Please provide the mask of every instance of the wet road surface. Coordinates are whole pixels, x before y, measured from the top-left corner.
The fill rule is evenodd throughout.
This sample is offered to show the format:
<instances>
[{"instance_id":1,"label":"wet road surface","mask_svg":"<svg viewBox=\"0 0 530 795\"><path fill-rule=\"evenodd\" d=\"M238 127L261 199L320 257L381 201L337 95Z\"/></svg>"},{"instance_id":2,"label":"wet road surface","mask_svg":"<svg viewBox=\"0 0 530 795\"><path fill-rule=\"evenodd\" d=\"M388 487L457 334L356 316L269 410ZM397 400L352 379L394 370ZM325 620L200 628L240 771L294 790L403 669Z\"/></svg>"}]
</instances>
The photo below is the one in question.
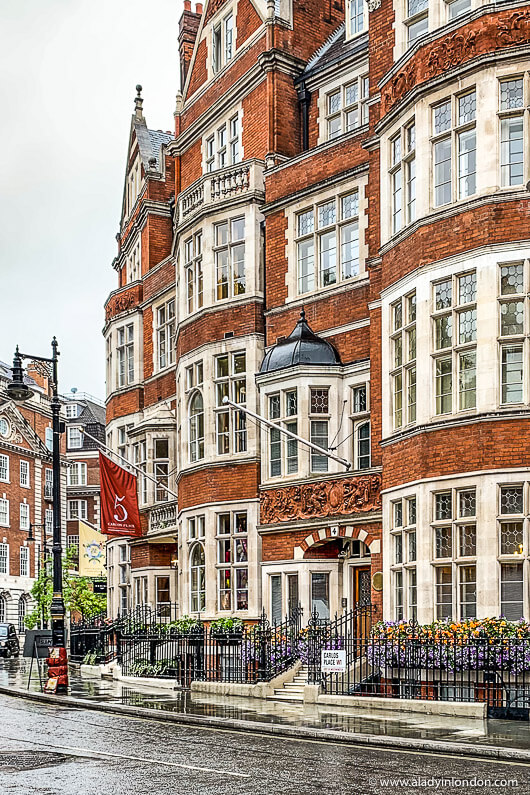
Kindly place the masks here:
<instances>
[{"instance_id":1,"label":"wet road surface","mask_svg":"<svg viewBox=\"0 0 530 795\"><path fill-rule=\"evenodd\" d=\"M439 792L461 795L463 791L478 793L530 793L530 766L513 763L466 759L445 755L431 755L414 752L374 750L305 740L301 741L208 728L199 728L99 713L82 709L34 703L0 694L0 795L134 795L141 793L183 793L191 795L243 794L248 795L343 795L384 795L394 791L410 795ZM490 781L483 786L463 787L458 780L474 778L478 781ZM397 783L396 778L409 779L409 785ZM442 777L450 781L445 784L439 782Z\"/></svg>"},{"instance_id":2,"label":"wet road surface","mask_svg":"<svg viewBox=\"0 0 530 795\"><path fill-rule=\"evenodd\" d=\"M530 750L530 722L491 720L487 721L465 718L451 718L421 713L393 712L358 708L284 702L240 697L227 697L161 689L144 684L139 680L133 683L82 677L72 670L70 677L70 695L75 698L114 703L207 717L216 717L256 722L308 727L374 735L493 745ZM0 685L26 690L30 663L28 659L0 661ZM39 692L39 681L34 672L29 688Z\"/></svg>"}]
</instances>

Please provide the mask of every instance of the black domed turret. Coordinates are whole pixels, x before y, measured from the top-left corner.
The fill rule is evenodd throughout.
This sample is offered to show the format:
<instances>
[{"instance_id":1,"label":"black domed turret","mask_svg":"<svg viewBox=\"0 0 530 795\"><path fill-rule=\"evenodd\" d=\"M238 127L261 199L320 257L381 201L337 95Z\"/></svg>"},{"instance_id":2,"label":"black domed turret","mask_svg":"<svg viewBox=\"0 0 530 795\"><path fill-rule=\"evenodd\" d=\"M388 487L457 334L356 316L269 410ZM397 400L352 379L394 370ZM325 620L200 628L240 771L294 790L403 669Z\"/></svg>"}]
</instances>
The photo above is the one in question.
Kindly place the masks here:
<instances>
[{"instance_id":1,"label":"black domed turret","mask_svg":"<svg viewBox=\"0 0 530 795\"><path fill-rule=\"evenodd\" d=\"M319 337L311 330L305 318L305 311L302 309L300 318L291 334L283 340L277 342L266 354L261 364L260 373L266 373L298 365L325 366L341 365L340 357L333 345Z\"/></svg>"}]
</instances>

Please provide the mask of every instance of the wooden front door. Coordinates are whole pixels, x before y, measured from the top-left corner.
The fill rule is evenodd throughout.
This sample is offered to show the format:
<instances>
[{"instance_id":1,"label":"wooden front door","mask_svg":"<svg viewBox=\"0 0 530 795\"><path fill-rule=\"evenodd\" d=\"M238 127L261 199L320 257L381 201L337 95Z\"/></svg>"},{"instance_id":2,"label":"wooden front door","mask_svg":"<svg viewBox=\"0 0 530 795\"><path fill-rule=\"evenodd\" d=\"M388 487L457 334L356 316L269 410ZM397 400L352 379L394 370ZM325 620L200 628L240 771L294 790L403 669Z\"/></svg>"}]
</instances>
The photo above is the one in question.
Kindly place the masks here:
<instances>
[{"instance_id":1,"label":"wooden front door","mask_svg":"<svg viewBox=\"0 0 530 795\"><path fill-rule=\"evenodd\" d=\"M363 638L370 634L371 624L371 571L370 567L357 567L352 569L353 583L353 606L358 612L356 619L357 626L356 633L357 637Z\"/></svg>"},{"instance_id":2,"label":"wooden front door","mask_svg":"<svg viewBox=\"0 0 530 795\"><path fill-rule=\"evenodd\" d=\"M369 567L356 567L353 571L354 583L353 596L353 600L355 607L366 606L371 604L371 572Z\"/></svg>"}]
</instances>

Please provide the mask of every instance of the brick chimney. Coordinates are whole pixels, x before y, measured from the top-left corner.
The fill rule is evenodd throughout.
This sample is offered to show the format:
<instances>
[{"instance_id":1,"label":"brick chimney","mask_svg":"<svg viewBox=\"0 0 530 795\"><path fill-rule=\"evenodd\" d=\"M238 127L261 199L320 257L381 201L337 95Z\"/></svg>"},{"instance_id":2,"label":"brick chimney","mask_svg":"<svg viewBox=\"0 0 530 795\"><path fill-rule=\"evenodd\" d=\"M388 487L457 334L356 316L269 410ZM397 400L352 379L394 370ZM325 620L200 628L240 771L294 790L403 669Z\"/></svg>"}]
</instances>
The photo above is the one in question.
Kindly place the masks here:
<instances>
[{"instance_id":1,"label":"brick chimney","mask_svg":"<svg viewBox=\"0 0 530 795\"><path fill-rule=\"evenodd\" d=\"M191 0L184 0L184 10L179 21L179 45L180 67L180 74L181 88L184 86L190 63L203 9L202 4L198 3L195 6L195 11L191 11Z\"/></svg>"},{"instance_id":2,"label":"brick chimney","mask_svg":"<svg viewBox=\"0 0 530 795\"><path fill-rule=\"evenodd\" d=\"M29 362L26 367L27 373L36 383L40 387L42 388L48 397L52 397L52 390L50 380L44 373L41 368L33 362Z\"/></svg>"}]
</instances>

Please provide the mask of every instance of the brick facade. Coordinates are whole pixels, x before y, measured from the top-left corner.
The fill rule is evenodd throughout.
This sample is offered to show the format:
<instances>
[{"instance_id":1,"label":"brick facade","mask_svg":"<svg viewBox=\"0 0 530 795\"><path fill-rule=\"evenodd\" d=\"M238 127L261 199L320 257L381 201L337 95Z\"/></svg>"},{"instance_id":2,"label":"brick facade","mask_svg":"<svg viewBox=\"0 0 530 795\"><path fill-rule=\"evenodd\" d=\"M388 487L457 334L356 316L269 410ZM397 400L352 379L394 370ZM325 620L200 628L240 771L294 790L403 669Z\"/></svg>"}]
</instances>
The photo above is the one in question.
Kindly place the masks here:
<instances>
[{"instance_id":1,"label":"brick facade","mask_svg":"<svg viewBox=\"0 0 530 795\"><path fill-rule=\"evenodd\" d=\"M528 201L522 190L530 172L524 161L525 180L504 186L499 140L504 119L529 113L526 83L520 105L500 109L498 83L526 71L520 55L528 52L529 9L494 11L480 5L445 26L446 4L427 11L428 32L412 46L401 6L388 0L364 14L360 31L349 31L350 3L281 3L272 16L262 18L251 0L185 5L179 33L182 91L177 98L174 136L146 129L141 97L136 98L128 154L128 186L138 157L141 161L141 184L122 214L117 268L120 288L108 298L105 333L110 351L106 425L115 449L120 430L126 429L129 454L172 491L166 498L150 484L144 484L140 504L147 538L131 547L131 600L136 568L164 569L183 613L202 600L205 619L230 612L252 620L262 608L272 612L272 576L280 577L282 610L287 610L287 577L299 577L303 609L313 609L312 582L328 576L330 611L355 604L357 571L384 572L385 592L372 589L372 601L386 618L417 616L431 620L440 609L435 577L451 575L451 617L463 616L459 587L464 564L456 553L447 561L436 560L432 547L433 499L449 488L455 512L464 486L478 496L486 481L466 485L471 477L496 477L496 490L507 477L529 478L525 439L530 390L528 375L517 406L506 405L508 358L528 346L528 328L500 342L490 330L500 323L498 266L528 260ZM355 513L323 506L323 477L336 484L346 475L340 462L315 463L301 444L295 449L269 431L226 411L224 397L290 424L304 437L326 430L328 450L349 463L354 476L383 486L377 506L360 489ZM292 361L276 371L259 372L265 351L289 337L302 312L312 331L336 349L336 365ZM273 490L305 508L283 527L264 516L263 498ZM234 535L245 511L249 558L237 559L234 539L227 559L225 533ZM126 323L134 328L134 362L127 374L118 333ZM453 345L437 348L437 311L452 314ZM178 570L150 554L159 544L169 544L178 535ZM400 559L398 536L418 532L418 559ZM471 160L460 160L460 135L476 129L474 183ZM442 186L435 185L437 140L453 148L438 167L452 169ZM137 240L141 248L141 269L134 285L123 281ZM462 273L476 284L471 309L459 305ZM450 306L432 304L435 285L452 280ZM192 593L193 565L205 565L205 593ZM460 99L476 92L475 109L465 123L460 119ZM500 610L498 589L476 605L477 612ZM450 102L446 127L434 130L435 110ZM326 414L309 390L324 390L330 399ZM466 563L480 581L486 562L479 557ZM525 550L525 584L530 576L530 558ZM524 612L530 615L530 598L525 585ZM452 381L440 380L441 360ZM295 412L285 406L296 389ZM463 317L474 329L465 338ZM443 186L450 200L437 201ZM403 605L397 603L401 575ZM504 561L495 559L500 578Z\"/></svg>"}]
</instances>

